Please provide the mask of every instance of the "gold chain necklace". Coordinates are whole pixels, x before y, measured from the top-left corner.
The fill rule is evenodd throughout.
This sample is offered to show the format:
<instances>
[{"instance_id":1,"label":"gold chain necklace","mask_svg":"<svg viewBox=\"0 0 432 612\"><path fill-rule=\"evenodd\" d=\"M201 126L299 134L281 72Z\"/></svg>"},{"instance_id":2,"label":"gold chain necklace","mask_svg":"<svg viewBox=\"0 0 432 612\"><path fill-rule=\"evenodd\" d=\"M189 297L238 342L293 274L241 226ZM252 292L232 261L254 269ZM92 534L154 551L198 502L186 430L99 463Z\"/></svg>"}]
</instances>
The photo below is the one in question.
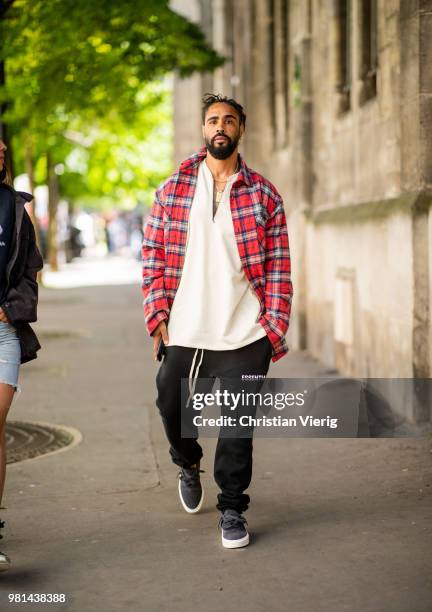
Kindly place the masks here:
<instances>
[{"instance_id":1,"label":"gold chain necklace","mask_svg":"<svg viewBox=\"0 0 432 612\"><path fill-rule=\"evenodd\" d=\"M240 165L238 159L236 168L234 173L224 181L217 181L213 176L213 182L214 180L213 187L213 222L219 204L221 200L228 180L240 170ZM222 190L218 190L216 184L217 182L225 184Z\"/></svg>"},{"instance_id":2,"label":"gold chain necklace","mask_svg":"<svg viewBox=\"0 0 432 612\"><path fill-rule=\"evenodd\" d=\"M214 184L214 188L216 192L216 194L222 194L229 179L239 171L239 163L237 159L237 161L236 168L233 174L231 175L226 179L224 181L220 180L219 181L215 179L213 175ZM216 183L223 183L224 186L221 191L217 189Z\"/></svg>"}]
</instances>

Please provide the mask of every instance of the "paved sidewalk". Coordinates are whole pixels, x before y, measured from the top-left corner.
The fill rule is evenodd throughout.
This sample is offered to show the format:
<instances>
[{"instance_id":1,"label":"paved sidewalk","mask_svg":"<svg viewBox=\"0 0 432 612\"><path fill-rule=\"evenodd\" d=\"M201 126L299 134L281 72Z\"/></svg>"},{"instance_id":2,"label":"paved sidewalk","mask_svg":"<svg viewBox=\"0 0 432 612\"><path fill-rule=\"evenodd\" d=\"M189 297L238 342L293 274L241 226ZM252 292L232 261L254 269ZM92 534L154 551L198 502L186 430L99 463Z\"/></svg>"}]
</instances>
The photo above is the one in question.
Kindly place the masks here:
<instances>
[{"instance_id":1,"label":"paved sidewalk","mask_svg":"<svg viewBox=\"0 0 432 612\"><path fill-rule=\"evenodd\" d=\"M79 612L144 611L248 612L265 610L299 612L427 612L432 608L431 439L255 439L254 478L250 491L252 503L247 515L253 539L248 549L223 550L217 528L218 514L214 506L217 492L212 476L215 440L203 440L206 498L203 513L193 516L184 513L177 498L176 467L170 463L163 431L154 401L156 365L150 359L150 345L143 326L139 286L108 286L42 290L38 328L44 348L38 360L22 368L22 394L12 407L11 418L77 427L84 440L73 449L9 466L4 515L9 526L2 548L12 556L13 570L0 576L2 609L13 609L5 603L7 593L67 593L67 605L43 605L46 610L68 609ZM270 375L318 375L322 366L303 354L292 353L271 370Z\"/></svg>"}]
</instances>

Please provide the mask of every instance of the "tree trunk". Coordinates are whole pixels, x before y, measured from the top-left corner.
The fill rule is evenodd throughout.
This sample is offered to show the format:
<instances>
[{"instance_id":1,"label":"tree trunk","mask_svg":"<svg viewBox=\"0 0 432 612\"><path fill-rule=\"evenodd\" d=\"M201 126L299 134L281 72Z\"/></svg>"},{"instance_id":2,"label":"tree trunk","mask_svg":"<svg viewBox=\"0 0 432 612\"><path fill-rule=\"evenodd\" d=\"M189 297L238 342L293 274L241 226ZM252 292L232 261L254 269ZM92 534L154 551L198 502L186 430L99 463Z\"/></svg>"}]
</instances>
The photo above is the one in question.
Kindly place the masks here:
<instances>
[{"instance_id":1,"label":"tree trunk","mask_svg":"<svg viewBox=\"0 0 432 612\"><path fill-rule=\"evenodd\" d=\"M25 168L27 176L28 176L30 193L34 196L35 183L34 176L33 142L31 136L29 135L26 141L25 156ZM36 238L36 242L40 252L42 253L42 250L40 240L40 230L39 221L36 215L35 209L36 207L36 202L33 198L29 212L34 227ZM43 272L42 270L38 272L37 280L43 286Z\"/></svg>"},{"instance_id":2,"label":"tree trunk","mask_svg":"<svg viewBox=\"0 0 432 612\"><path fill-rule=\"evenodd\" d=\"M35 183L34 174L33 146L32 139L30 135L26 140L25 157L25 170L28 177L30 193L34 196ZM39 222L37 218L35 213L36 203L34 198L31 206L29 211L32 222L34 226L36 237L37 244L40 250L40 231Z\"/></svg>"},{"instance_id":3,"label":"tree trunk","mask_svg":"<svg viewBox=\"0 0 432 612\"><path fill-rule=\"evenodd\" d=\"M58 231L57 220L57 214L59 198L59 191L58 180L50 153L48 151L47 156L48 195L48 234L47 238L48 260L52 271L58 271L58 252L57 235Z\"/></svg>"},{"instance_id":4,"label":"tree trunk","mask_svg":"<svg viewBox=\"0 0 432 612\"><path fill-rule=\"evenodd\" d=\"M7 109L7 103L0 104L0 137L7 146L6 155L5 161L8 174L8 179L12 180L14 175L13 168L12 146L8 136L8 131L7 126L4 122L2 118L5 113ZM4 60L0 60L0 88L4 87L6 79L5 70L5 64Z\"/></svg>"},{"instance_id":5,"label":"tree trunk","mask_svg":"<svg viewBox=\"0 0 432 612\"><path fill-rule=\"evenodd\" d=\"M7 109L7 103L0 104L0 137L8 147L6 153L6 165L9 175L11 181L14 175L13 168L13 163L12 148L8 136L6 125L3 121L2 118ZM4 19L7 12L14 2L14 0L1 0L0 5L0 20ZM5 62L2 58L0 61L0 88L4 87L6 81Z\"/></svg>"}]
</instances>

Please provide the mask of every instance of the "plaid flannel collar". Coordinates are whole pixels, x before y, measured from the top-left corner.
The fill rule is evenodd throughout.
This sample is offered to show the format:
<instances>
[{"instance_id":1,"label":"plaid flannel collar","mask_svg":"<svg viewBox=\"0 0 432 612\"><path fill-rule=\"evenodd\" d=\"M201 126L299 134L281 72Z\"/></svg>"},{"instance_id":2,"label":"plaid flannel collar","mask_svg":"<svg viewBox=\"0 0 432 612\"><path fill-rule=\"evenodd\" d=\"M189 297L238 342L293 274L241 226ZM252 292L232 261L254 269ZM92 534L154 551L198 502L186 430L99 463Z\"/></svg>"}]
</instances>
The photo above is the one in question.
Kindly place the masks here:
<instances>
[{"instance_id":1,"label":"plaid flannel collar","mask_svg":"<svg viewBox=\"0 0 432 612\"><path fill-rule=\"evenodd\" d=\"M207 150L205 146L201 147L197 153L192 155L182 162L179 169L181 173L183 172L188 174L192 171L198 168L199 164L204 160L207 155ZM252 183L249 169L244 160L240 154L238 154L238 158L240 163L240 169L238 177L236 183L241 182L245 184L250 187Z\"/></svg>"}]
</instances>

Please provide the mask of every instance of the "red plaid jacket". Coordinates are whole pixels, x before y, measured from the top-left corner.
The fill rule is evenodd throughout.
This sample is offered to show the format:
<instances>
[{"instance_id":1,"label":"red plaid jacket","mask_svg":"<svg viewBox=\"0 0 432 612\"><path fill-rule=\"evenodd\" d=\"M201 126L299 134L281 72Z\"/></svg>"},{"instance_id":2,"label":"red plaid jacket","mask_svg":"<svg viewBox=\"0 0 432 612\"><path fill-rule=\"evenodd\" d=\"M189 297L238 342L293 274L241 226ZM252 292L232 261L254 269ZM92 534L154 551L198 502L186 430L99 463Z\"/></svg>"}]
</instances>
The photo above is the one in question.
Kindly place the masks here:
<instances>
[{"instance_id":1,"label":"red plaid jacket","mask_svg":"<svg viewBox=\"0 0 432 612\"><path fill-rule=\"evenodd\" d=\"M282 198L272 184L259 174L250 169L240 156L241 165L239 175L231 190L230 203L234 229L240 258L247 280L257 295L261 308L257 321L263 326L273 347L272 361L278 361L288 350L284 336L288 329L293 290L290 278L290 262L289 245L284 208ZM181 277L185 255L189 215L195 191L199 165L206 156L206 148L202 147L198 153L183 161L178 170L167 179L157 190L151 212L146 223L142 248L144 312L148 333L152 334L159 323L168 319Z\"/></svg>"}]
</instances>

